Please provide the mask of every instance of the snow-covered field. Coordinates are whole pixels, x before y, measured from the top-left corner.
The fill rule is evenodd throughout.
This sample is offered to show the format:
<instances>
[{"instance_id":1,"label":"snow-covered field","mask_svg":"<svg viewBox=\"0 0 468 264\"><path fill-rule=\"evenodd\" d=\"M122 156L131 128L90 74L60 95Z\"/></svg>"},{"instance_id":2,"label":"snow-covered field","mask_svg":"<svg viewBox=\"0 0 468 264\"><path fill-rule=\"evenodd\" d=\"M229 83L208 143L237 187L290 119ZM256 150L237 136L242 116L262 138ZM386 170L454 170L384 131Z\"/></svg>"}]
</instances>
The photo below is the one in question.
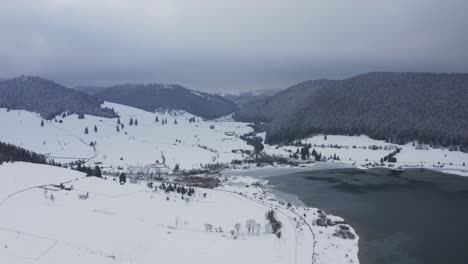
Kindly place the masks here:
<instances>
[{"instance_id":1,"label":"snow-covered field","mask_svg":"<svg viewBox=\"0 0 468 264\"><path fill-rule=\"evenodd\" d=\"M144 166L158 161L162 162L163 155L167 165L172 169L178 163L182 169L199 168L201 164L214 163L218 162L227 163L234 159L242 159L244 155L232 153L232 149L252 149L243 141L237 137L252 130L244 123L220 121L205 121L195 116L195 123L190 123L188 119L194 116L183 111L160 113L152 113L126 106L110 103L105 103L106 107L114 108L119 115L124 128L117 132L117 118L111 119L85 115L85 119L80 119L74 114L63 118L58 115L57 120L62 122L44 121L44 127L40 126L42 118L37 114L25 111L9 111L0 108L0 117L4 128L0 130L0 141L11 143L44 154L48 154L58 161L67 162L78 159L89 160L89 163L100 162L110 170L120 166L124 168L129 165L136 166ZM130 118L138 121L138 125L129 126ZM88 144L96 141L95 150ZM162 119L167 120L167 124L162 125ZM235 132L229 137L225 132ZM157 116L160 122L154 122ZM85 128L88 128L88 134L85 134ZM96 125L97 132L93 131Z\"/></svg>"},{"instance_id":2,"label":"snow-covered field","mask_svg":"<svg viewBox=\"0 0 468 264\"><path fill-rule=\"evenodd\" d=\"M443 172L468 176L468 153L464 153L459 151L449 151L449 149L434 149L427 146L427 149L418 149L411 143L404 145L391 144L380 140L375 140L363 135L359 136L327 135L327 140L323 134L300 140L304 143L311 144L313 149L320 153L328 158L336 154L340 159L339 161L328 160L328 162L333 162L342 163L355 166L361 168L367 168L369 164L381 166L381 158L400 148L400 152L395 155L397 162L395 163L384 162L384 166L391 166L394 168L407 168L422 167ZM265 145L265 152L271 155L278 155L288 157L291 152L296 152L298 147L288 146L281 146L283 147ZM374 150L369 146L376 146L379 148ZM264 137L264 133L259 135Z\"/></svg>"},{"instance_id":3,"label":"snow-covered field","mask_svg":"<svg viewBox=\"0 0 468 264\"><path fill-rule=\"evenodd\" d=\"M84 177L81 173L67 169L18 162L0 165L0 174L2 178L0 189L0 263L189 263L357 263L357 238L345 239L332 236L337 227L322 227L311 225L318 214L317 209L290 207L279 203L261 187L246 186L238 176L232 183L228 181L222 187L212 190L196 188L195 195L183 200L180 194L172 192L168 194L160 190L154 191L143 184L120 184L110 178L106 180L93 177ZM279 220L283 223L281 239L273 234L263 232L266 225L265 213L271 208L275 209ZM258 233L248 234L244 224L249 218L260 224ZM73 191L61 190L49 184L65 183L65 187L73 186ZM211 224L216 231L206 231L206 224ZM242 226L239 232L233 230L237 222ZM79 199L79 195L89 194L88 199ZM336 221L340 218L328 216ZM252 178L245 181L252 182Z\"/></svg>"}]
</instances>

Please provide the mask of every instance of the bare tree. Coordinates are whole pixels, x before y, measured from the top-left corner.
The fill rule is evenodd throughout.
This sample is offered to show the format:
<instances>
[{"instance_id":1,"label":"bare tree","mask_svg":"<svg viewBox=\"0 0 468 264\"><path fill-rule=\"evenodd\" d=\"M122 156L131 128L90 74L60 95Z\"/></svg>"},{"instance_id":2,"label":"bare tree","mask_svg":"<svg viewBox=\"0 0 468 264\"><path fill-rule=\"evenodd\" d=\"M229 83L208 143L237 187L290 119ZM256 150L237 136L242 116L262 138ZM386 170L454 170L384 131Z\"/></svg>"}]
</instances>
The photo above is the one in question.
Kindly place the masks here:
<instances>
[{"instance_id":1,"label":"bare tree","mask_svg":"<svg viewBox=\"0 0 468 264\"><path fill-rule=\"evenodd\" d=\"M205 224L205 229L207 232L211 232L213 229L213 225L209 224Z\"/></svg>"},{"instance_id":2,"label":"bare tree","mask_svg":"<svg viewBox=\"0 0 468 264\"><path fill-rule=\"evenodd\" d=\"M260 232L261 228L261 224L257 223L255 226L255 234L258 236Z\"/></svg>"},{"instance_id":3,"label":"bare tree","mask_svg":"<svg viewBox=\"0 0 468 264\"><path fill-rule=\"evenodd\" d=\"M247 220L245 225L248 233L253 233L254 231L254 229L256 225L256 221L252 219L248 219L250 220Z\"/></svg>"},{"instance_id":4,"label":"bare tree","mask_svg":"<svg viewBox=\"0 0 468 264\"><path fill-rule=\"evenodd\" d=\"M241 224L240 223L236 223L234 227L234 229L238 234L240 232L241 228Z\"/></svg>"}]
</instances>

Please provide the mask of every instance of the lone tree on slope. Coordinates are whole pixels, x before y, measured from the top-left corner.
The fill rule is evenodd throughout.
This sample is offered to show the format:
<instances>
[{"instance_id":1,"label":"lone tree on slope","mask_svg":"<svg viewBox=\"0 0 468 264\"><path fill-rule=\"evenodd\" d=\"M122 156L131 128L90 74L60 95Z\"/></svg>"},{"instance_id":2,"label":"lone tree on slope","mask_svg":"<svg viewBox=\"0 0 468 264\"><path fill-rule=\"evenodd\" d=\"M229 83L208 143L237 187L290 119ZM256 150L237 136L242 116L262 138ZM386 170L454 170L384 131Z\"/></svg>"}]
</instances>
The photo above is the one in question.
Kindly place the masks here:
<instances>
[{"instance_id":1,"label":"lone tree on slope","mask_svg":"<svg viewBox=\"0 0 468 264\"><path fill-rule=\"evenodd\" d=\"M89 133L88 129L89 128L85 127L84 133L87 134Z\"/></svg>"},{"instance_id":2,"label":"lone tree on slope","mask_svg":"<svg viewBox=\"0 0 468 264\"><path fill-rule=\"evenodd\" d=\"M95 124L94 128L94 132L98 132L97 126Z\"/></svg>"},{"instance_id":3,"label":"lone tree on slope","mask_svg":"<svg viewBox=\"0 0 468 264\"><path fill-rule=\"evenodd\" d=\"M119 183L122 185L126 183L126 175L123 173L121 173L119 177Z\"/></svg>"}]
</instances>

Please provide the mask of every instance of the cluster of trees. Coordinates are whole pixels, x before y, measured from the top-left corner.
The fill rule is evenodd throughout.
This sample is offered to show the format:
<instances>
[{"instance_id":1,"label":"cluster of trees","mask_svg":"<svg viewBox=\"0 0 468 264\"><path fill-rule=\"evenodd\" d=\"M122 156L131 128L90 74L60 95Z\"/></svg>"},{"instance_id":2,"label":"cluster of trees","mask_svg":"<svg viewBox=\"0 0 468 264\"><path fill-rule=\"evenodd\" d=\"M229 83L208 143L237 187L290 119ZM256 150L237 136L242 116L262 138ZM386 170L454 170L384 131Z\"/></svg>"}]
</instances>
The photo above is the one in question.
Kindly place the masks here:
<instances>
[{"instance_id":1,"label":"cluster of trees","mask_svg":"<svg viewBox=\"0 0 468 264\"><path fill-rule=\"evenodd\" d=\"M56 163L52 160L49 162L46 156L25 149L11 144L0 142L0 165L4 162L22 161L41 164L45 164L56 165Z\"/></svg>"},{"instance_id":2,"label":"cluster of trees","mask_svg":"<svg viewBox=\"0 0 468 264\"><path fill-rule=\"evenodd\" d=\"M263 139L262 137L257 136L256 137L254 133L246 133L248 134L241 135L239 138L243 140L249 145L253 146L254 148L255 159L258 159L259 154L264 150Z\"/></svg>"},{"instance_id":3,"label":"cluster of trees","mask_svg":"<svg viewBox=\"0 0 468 264\"><path fill-rule=\"evenodd\" d=\"M189 123L195 123L196 121L195 117L190 117L192 118L189 118L188 122L189 120Z\"/></svg>"},{"instance_id":4,"label":"cluster of trees","mask_svg":"<svg viewBox=\"0 0 468 264\"><path fill-rule=\"evenodd\" d=\"M48 159L45 155L39 154L11 144L0 142L0 165L4 162L9 162L20 161L33 163L40 164L45 164L53 166L62 167L68 167L68 165L56 162L52 159ZM102 178L102 174L101 170L98 165L93 168L81 164L81 162L76 162L75 164L71 164L70 168L82 172L86 173L87 176L94 176Z\"/></svg>"},{"instance_id":5,"label":"cluster of trees","mask_svg":"<svg viewBox=\"0 0 468 264\"><path fill-rule=\"evenodd\" d=\"M167 185L164 183L162 183L159 187L160 189L165 191L166 192L174 192L179 193L183 195L187 194L185 195L191 196L195 194L195 189L191 187L186 187L175 184L173 185L171 184Z\"/></svg>"},{"instance_id":6,"label":"cluster of trees","mask_svg":"<svg viewBox=\"0 0 468 264\"><path fill-rule=\"evenodd\" d=\"M397 161L396 157L394 156L397 154L401 151L401 148L397 148L396 150L392 152L388 155L382 158L381 158L380 162L382 163L386 161L392 163L396 163Z\"/></svg>"},{"instance_id":7,"label":"cluster of trees","mask_svg":"<svg viewBox=\"0 0 468 264\"><path fill-rule=\"evenodd\" d=\"M167 119L163 118L161 121L161 124L164 125L168 123ZM159 122L159 118L157 115L155 118L155 122ZM175 124L177 124L177 120L175 118L174 123Z\"/></svg>"},{"instance_id":8,"label":"cluster of trees","mask_svg":"<svg viewBox=\"0 0 468 264\"><path fill-rule=\"evenodd\" d=\"M277 219L276 212L273 210L269 210L265 215L266 218L271 226L272 230L273 233L277 235L278 238L281 238L281 233L282 223Z\"/></svg>"},{"instance_id":9,"label":"cluster of trees","mask_svg":"<svg viewBox=\"0 0 468 264\"><path fill-rule=\"evenodd\" d=\"M338 225L335 231L332 235L338 237L339 237L343 239L348 239L352 240L355 239L355 234L351 232L349 226L345 225Z\"/></svg>"},{"instance_id":10,"label":"cluster of trees","mask_svg":"<svg viewBox=\"0 0 468 264\"><path fill-rule=\"evenodd\" d=\"M322 154L318 152L314 149L313 148L311 153L310 149L312 148L311 144L304 144L301 148L297 148L296 152L289 155L290 158L299 159L299 157L303 160L305 160L310 159L311 155L313 157L315 161L319 161L334 160L340 160L340 157L336 155L337 154L331 155L327 158L326 156L322 156Z\"/></svg>"},{"instance_id":11,"label":"cluster of trees","mask_svg":"<svg viewBox=\"0 0 468 264\"><path fill-rule=\"evenodd\" d=\"M327 214L322 211L323 210L318 210L317 212L318 214L318 218L316 219L314 224L318 226L323 226L325 227L329 226L333 226L337 224L337 223L331 220L327 215Z\"/></svg>"},{"instance_id":12,"label":"cluster of trees","mask_svg":"<svg viewBox=\"0 0 468 264\"><path fill-rule=\"evenodd\" d=\"M88 127L85 127L84 133L87 134L89 133ZM97 133L98 131L98 129L96 125L94 125L94 132Z\"/></svg>"},{"instance_id":13,"label":"cluster of trees","mask_svg":"<svg viewBox=\"0 0 468 264\"><path fill-rule=\"evenodd\" d=\"M102 174L101 170L99 166L92 167L88 167L84 165L80 164L82 163L80 161L75 168L75 170L86 173L87 176L93 176L97 177L102 178Z\"/></svg>"},{"instance_id":14,"label":"cluster of trees","mask_svg":"<svg viewBox=\"0 0 468 264\"><path fill-rule=\"evenodd\" d=\"M124 129L124 125L125 124L121 123L120 118L117 119L116 131L119 132L120 132L121 129Z\"/></svg>"},{"instance_id":15,"label":"cluster of trees","mask_svg":"<svg viewBox=\"0 0 468 264\"><path fill-rule=\"evenodd\" d=\"M133 125L138 126L138 120L136 117L135 119L131 118L130 117L129 124L131 127Z\"/></svg>"}]
</instances>

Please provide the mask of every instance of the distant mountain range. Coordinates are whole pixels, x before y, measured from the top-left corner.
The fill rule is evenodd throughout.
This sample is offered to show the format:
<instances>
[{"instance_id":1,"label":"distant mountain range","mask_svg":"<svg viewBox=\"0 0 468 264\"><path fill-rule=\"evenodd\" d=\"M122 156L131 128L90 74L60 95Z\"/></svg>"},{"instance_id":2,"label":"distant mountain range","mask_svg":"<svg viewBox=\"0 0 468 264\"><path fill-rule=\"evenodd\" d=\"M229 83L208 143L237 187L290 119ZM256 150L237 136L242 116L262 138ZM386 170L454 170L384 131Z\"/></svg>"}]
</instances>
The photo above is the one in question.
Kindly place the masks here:
<instances>
[{"instance_id":1,"label":"distant mountain range","mask_svg":"<svg viewBox=\"0 0 468 264\"><path fill-rule=\"evenodd\" d=\"M224 97L236 103L239 107L243 107L249 105L250 105L255 102L262 101L267 98L277 93L279 91L277 90L257 90L259 91L254 91L235 93L229 93L223 94L223 98Z\"/></svg>"},{"instance_id":2,"label":"distant mountain range","mask_svg":"<svg viewBox=\"0 0 468 264\"><path fill-rule=\"evenodd\" d=\"M104 100L134 107L153 112L157 109L171 109L184 110L195 115L210 119L227 115L234 112L238 109L235 103L230 100L218 95L214 95L202 92L190 90L180 85L168 84L126 84L109 87L104 89L91 89L87 88L87 93L94 93L94 96Z\"/></svg>"},{"instance_id":3,"label":"distant mountain range","mask_svg":"<svg viewBox=\"0 0 468 264\"><path fill-rule=\"evenodd\" d=\"M270 122L280 114L288 111L295 106L300 104L313 93L327 84L334 81L324 80L316 80L312 81L307 81L293 86L285 90L278 92L275 94L254 100L246 104L235 113L235 119L245 122Z\"/></svg>"},{"instance_id":4,"label":"distant mountain range","mask_svg":"<svg viewBox=\"0 0 468 264\"><path fill-rule=\"evenodd\" d=\"M38 77L23 76L13 79L0 79L0 108L19 110L25 110L39 113L44 119L50 119L65 112L81 114L87 114L105 117L117 117L116 113L111 109L100 107L104 100L134 107L153 112L157 109L167 109L184 110L195 115L208 119L220 117L235 112L238 108L234 102L221 96L190 90L179 85L153 84L126 84L109 87L89 86L78 86L72 89L63 86L54 82Z\"/></svg>"},{"instance_id":5,"label":"distant mountain range","mask_svg":"<svg viewBox=\"0 0 468 264\"><path fill-rule=\"evenodd\" d=\"M112 109L100 107L103 101L78 91L70 89L48 80L37 77L23 76L17 78L5 80L0 82L0 108L4 108L16 110L24 110L39 113L44 119L51 119L60 114L65 112L81 114L87 114L105 117L117 117L117 115Z\"/></svg>"},{"instance_id":6,"label":"distant mountain range","mask_svg":"<svg viewBox=\"0 0 468 264\"><path fill-rule=\"evenodd\" d=\"M383 139L398 143L404 143L415 140L430 144L461 146L463 151L468 151L468 74L397 73L377 73L364 74L344 80L328 80L310 81L299 84L266 99L246 106L238 111L235 115L236 120L252 122L257 121L268 122L266 140L271 143L286 142L320 133L353 135L364 134L377 139Z\"/></svg>"},{"instance_id":7,"label":"distant mountain range","mask_svg":"<svg viewBox=\"0 0 468 264\"><path fill-rule=\"evenodd\" d=\"M107 88L108 87L98 86L83 86L79 85L81 86L76 86L72 88L74 89L87 94L90 95L94 96L97 93Z\"/></svg>"}]
</instances>

